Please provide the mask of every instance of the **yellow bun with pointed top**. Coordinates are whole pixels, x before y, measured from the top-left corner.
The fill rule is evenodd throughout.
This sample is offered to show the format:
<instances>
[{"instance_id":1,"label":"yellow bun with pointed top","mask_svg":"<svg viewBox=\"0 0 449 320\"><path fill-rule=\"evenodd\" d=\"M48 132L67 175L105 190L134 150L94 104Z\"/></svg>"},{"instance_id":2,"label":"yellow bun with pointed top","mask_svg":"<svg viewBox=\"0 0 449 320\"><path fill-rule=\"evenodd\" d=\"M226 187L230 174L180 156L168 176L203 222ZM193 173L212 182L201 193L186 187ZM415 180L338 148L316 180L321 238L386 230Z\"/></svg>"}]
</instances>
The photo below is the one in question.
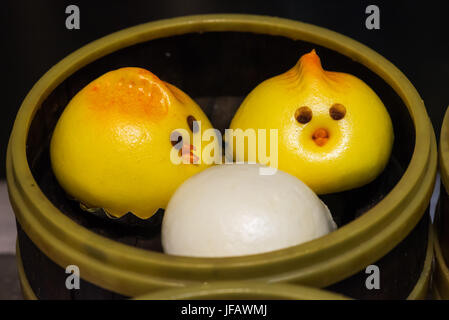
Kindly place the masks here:
<instances>
[{"instance_id":1,"label":"yellow bun with pointed top","mask_svg":"<svg viewBox=\"0 0 449 320\"><path fill-rule=\"evenodd\" d=\"M208 167L203 161L194 165L199 156L191 144L194 134L201 134L192 132L192 120L200 122L202 130L212 128L211 124L199 106L182 91L171 85L162 81L149 71L139 68L123 68L106 73L90 83L74 96L65 109L57 123L51 140L50 151L52 168L59 183L67 193L89 208L102 208L109 214L117 218L129 212L143 219L149 218L160 208L165 208L171 195L184 180ZM188 161L178 164L172 162L171 155L179 155L178 160L188 157ZM179 134L173 139L173 131L178 129ZM181 150L187 150L184 155L180 156Z\"/></svg>"},{"instance_id":2,"label":"yellow bun with pointed top","mask_svg":"<svg viewBox=\"0 0 449 320\"><path fill-rule=\"evenodd\" d=\"M359 187L375 179L384 169L389 159L394 139L392 121L383 103L373 90L361 80L350 74L323 70L319 57L314 50L302 56L294 67L285 73L269 79L261 83L246 97L231 122L230 129L266 129L268 138L270 129L278 129L278 168L299 178L318 194L333 193ZM234 157L239 161L248 159L248 150L241 146L243 139L233 139L237 145L234 149ZM271 148L267 138L267 154Z\"/></svg>"}]
</instances>

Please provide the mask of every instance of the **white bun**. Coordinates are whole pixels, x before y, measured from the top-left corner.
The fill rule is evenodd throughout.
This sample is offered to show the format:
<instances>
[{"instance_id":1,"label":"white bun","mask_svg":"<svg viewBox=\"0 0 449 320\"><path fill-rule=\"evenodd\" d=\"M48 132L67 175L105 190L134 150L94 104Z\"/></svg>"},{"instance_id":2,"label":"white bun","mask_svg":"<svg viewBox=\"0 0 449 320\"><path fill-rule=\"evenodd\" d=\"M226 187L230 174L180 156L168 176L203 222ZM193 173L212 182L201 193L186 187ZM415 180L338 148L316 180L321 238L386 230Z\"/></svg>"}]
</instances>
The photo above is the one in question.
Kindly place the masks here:
<instances>
[{"instance_id":1,"label":"white bun","mask_svg":"<svg viewBox=\"0 0 449 320\"><path fill-rule=\"evenodd\" d=\"M170 200L165 212L162 227L162 244L165 252L172 255L206 257L227 257L261 253L296 245L323 236L337 228L328 209L315 193L296 177L279 170L274 175L261 175L259 170L262 166L255 164L225 164L211 167L190 178L179 187Z\"/></svg>"}]
</instances>

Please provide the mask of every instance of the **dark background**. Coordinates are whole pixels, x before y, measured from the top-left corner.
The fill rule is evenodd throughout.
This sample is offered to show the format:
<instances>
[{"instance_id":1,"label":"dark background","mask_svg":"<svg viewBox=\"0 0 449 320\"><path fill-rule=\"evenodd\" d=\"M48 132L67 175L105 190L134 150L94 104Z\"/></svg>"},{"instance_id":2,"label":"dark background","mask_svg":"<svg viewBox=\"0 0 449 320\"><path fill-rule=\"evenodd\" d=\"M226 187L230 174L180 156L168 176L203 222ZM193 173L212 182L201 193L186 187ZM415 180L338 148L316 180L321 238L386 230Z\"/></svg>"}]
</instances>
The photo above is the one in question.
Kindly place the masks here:
<instances>
[{"instance_id":1,"label":"dark background","mask_svg":"<svg viewBox=\"0 0 449 320\"><path fill-rule=\"evenodd\" d=\"M70 53L93 40L123 28L154 20L192 14L215 13L250 13L283 17L310 23L331 29L353 38L367 45L388 59L404 72L420 93L425 103L438 137L444 112L449 103L449 0L407 1L403 0L387 1L379 1L291 0L262 1L174 0L95 1L25 0L19 1L10 0L1 2L1 34L3 59L2 69L3 77L0 122L0 179L5 176L5 156L7 143L14 119L22 100L33 85L49 68ZM81 15L81 30L67 30L65 26L65 8L71 4L79 5ZM381 30L367 30L365 26L365 8L372 3L380 7Z\"/></svg>"}]
</instances>

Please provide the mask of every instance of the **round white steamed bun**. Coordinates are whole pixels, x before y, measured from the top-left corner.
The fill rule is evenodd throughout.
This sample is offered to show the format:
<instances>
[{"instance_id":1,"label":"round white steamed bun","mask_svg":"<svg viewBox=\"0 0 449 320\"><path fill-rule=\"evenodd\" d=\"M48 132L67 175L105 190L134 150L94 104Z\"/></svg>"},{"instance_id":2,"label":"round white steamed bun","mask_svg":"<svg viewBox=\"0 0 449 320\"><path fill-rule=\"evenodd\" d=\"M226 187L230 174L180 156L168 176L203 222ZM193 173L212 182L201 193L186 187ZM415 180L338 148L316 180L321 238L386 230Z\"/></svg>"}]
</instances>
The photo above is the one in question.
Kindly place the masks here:
<instances>
[{"instance_id":1,"label":"round white steamed bun","mask_svg":"<svg viewBox=\"0 0 449 320\"><path fill-rule=\"evenodd\" d=\"M165 212L162 225L162 243L165 253L182 256L211 257L219 257L236 256L261 253L296 245L323 236L337 228L327 207L310 188L294 176L279 170L274 175L260 175L259 170L262 166L255 164L225 164L211 167L188 179L179 187L170 200Z\"/></svg>"}]
</instances>

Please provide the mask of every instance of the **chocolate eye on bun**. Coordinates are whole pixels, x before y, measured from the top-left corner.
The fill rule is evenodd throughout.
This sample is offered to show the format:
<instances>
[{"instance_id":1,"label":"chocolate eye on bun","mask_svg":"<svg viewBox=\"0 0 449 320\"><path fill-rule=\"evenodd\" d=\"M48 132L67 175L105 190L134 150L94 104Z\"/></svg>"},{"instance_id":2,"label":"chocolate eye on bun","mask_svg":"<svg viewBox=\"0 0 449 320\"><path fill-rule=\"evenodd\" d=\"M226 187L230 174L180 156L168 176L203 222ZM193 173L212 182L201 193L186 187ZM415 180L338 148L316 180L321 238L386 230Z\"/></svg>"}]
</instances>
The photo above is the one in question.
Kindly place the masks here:
<instances>
[{"instance_id":1,"label":"chocolate eye on bun","mask_svg":"<svg viewBox=\"0 0 449 320\"><path fill-rule=\"evenodd\" d=\"M226 257L261 253L293 246L323 236L337 228L327 207L310 188L294 176L279 170L270 175L261 175L261 169L267 168L258 164L225 164L211 167L185 181L177 190L169 201L162 224L162 242L165 253L182 256L211 257Z\"/></svg>"}]
</instances>

